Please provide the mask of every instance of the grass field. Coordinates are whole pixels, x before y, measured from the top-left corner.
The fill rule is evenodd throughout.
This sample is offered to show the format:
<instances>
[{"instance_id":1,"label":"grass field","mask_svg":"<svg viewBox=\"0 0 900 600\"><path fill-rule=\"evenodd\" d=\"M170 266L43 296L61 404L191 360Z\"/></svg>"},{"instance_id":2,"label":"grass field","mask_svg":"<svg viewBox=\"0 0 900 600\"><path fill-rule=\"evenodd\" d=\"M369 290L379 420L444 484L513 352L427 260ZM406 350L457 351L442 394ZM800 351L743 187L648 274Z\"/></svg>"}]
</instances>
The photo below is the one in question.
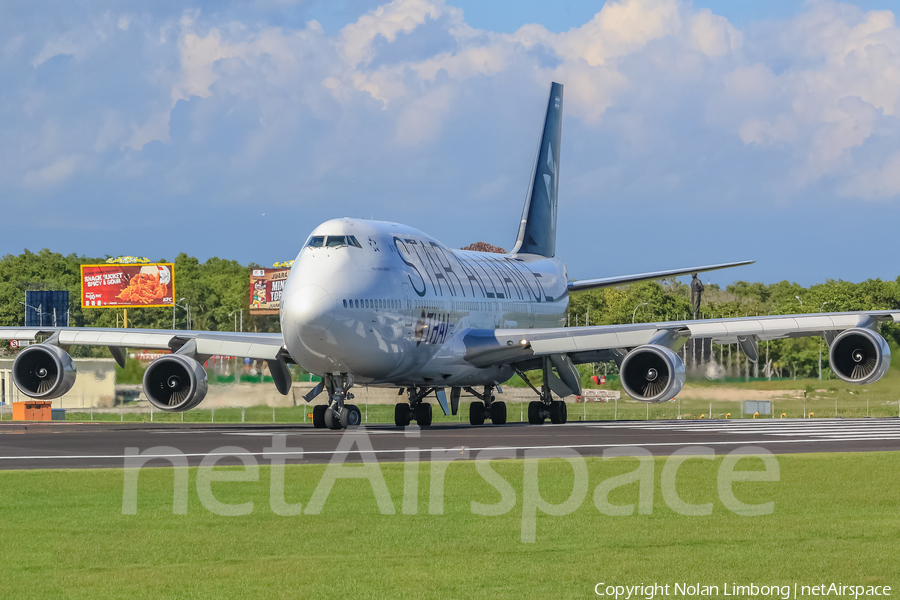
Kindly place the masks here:
<instances>
[{"instance_id":1,"label":"grass field","mask_svg":"<svg viewBox=\"0 0 900 600\"><path fill-rule=\"evenodd\" d=\"M687 397L660 404L648 404L632 401L573 403L568 406L569 421L668 419L687 419L708 418L724 419L753 418L752 415L742 415L740 401L707 400ZM864 396L828 397L773 399L774 417L799 418L813 414L813 418L832 417L897 417L900 410L896 401L870 400ZM167 413L153 411L152 418L154 422L285 423L298 423L311 422L308 416L312 409L308 406L274 408L262 406L244 408L196 409L183 413ZM111 413L66 411L67 421L151 421L150 410L144 413ZM358 403L365 423L394 423L394 405L367 405ZM468 422L468 402L461 402L458 415L445 417L432 397L434 423ZM507 414L509 422L527 421L527 403L507 403Z\"/></svg>"},{"instance_id":2,"label":"grass field","mask_svg":"<svg viewBox=\"0 0 900 600\"><path fill-rule=\"evenodd\" d=\"M380 515L367 479L338 480L321 515L278 516L269 508L270 468L261 467L259 481L214 483L212 490L222 503L255 502L251 515L220 517L202 507L195 484L196 469L191 469L187 515L172 515L173 469L145 469L140 473L137 515L122 515L123 470L0 471L3 507L0 543L4 556L0 594L5 598L235 598L589 598L598 582L621 584L699 582L703 584L812 585L831 582L870 585L900 586L897 557L900 464L895 453L779 455L780 481L735 483L735 494L743 503L775 502L773 513L749 518L729 512L717 498L716 475L720 461L685 461L679 471L678 492L687 503L714 502L711 516L687 517L672 511L659 492L663 460L656 459L653 514L612 517L599 513L591 498L600 480L635 469L635 459L587 460L590 482L586 499L571 515L555 517L537 514L536 543L521 543L523 461L492 462L493 469L509 482L517 497L513 509L498 517L472 514L470 502L497 503L502 496L479 475L473 462L453 462L446 470L444 514L428 515L430 463L420 463L417 514L400 514L404 487L404 464L383 464L382 471L398 514ZM560 459L540 463L540 492L548 502L560 503L570 496L573 470ZM307 503L326 466L302 465L286 467L286 501ZM637 503L637 485L630 483L609 495L613 505ZM759 462L749 459L739 468L750 469Z\"/></svg>"}]
</instances>

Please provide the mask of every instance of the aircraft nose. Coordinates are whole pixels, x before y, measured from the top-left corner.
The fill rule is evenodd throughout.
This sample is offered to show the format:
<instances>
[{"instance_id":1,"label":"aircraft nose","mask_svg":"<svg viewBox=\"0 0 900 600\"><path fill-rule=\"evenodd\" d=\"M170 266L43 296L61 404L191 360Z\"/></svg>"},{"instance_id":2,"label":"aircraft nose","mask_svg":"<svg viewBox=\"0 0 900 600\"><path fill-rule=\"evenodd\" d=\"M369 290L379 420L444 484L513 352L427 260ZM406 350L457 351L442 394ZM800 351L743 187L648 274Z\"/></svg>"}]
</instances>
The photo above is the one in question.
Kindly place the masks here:
<instances>
[{"instance_id":1,"label":"aircraft nose","mask_svg":"<svg viewBox=\"0 0 900 600\"><path fill-rule=\"evenodd\" d=\"M289 303L285 307L288 323L309 333L318 334L326 331L333 321L334 311L332 298L325 290L318 286L310 284L304 284L289 296ZM283 296L282 301L286 300Z\"/></svg>"}]
</instances>

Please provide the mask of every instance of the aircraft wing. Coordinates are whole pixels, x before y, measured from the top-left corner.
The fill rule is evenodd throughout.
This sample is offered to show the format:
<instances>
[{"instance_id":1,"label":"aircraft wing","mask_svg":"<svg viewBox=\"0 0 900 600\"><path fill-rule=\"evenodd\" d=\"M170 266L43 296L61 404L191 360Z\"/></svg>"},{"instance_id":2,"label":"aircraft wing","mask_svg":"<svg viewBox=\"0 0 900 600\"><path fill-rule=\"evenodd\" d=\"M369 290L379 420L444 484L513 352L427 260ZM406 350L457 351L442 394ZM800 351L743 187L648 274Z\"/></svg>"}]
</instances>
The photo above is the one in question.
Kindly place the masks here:
<instances>
[{"instance_id":1,"label":"aircraft wing","mask_svg":"<svg viewBox=\"0 0 900 600\"><path fill-rule=\"evenodd\" d=\"M622 285L645 281L661 279L695 273L706 272L751 264L756 261L738 261L740 262L727 263L669 270L594 279L569 281L567 289L571 292Z\"/></svg>"},{"instance_id":2,"label":"aircraft wing","mask_svg":"<svg viewBox=\"0 0 900 600\"><path fill-rule=\"evenodd\" d=\"M653 342L675 349L691 338L708 338L717 343L738 343L746 355L755 361L758 357L757 343L761 341L808 336L823 335L830 341L843 330L858 327L872 329L882 322L900 322L900 310L884 310L837 313L823 313L678 321L651 323L539 329L471 330L464 334L467 362L479 367L513 365L522 370L540 368L542 357L564 356L574 364L621 359L629 349Z\"/></svg>"},{"instance_id":3,"label":"aircraft wing","mask_svg":"<svg viewBox=\"0 0 900 600\"><path fill-rule=\"evenodd\" d=\"M104 328L0 327L0 340L34 340L38 337L49 336L55 345L66 346L74 345L107 346L120 365L124 366L124 348L131 348L168 350L175 352L191 341L196 345L193 354L200 357L218 355L246 357L271 361L280 359L290 363L289 355L282 351L283 339L281 334L171 330Z\"/></svg>"}]
</instances>

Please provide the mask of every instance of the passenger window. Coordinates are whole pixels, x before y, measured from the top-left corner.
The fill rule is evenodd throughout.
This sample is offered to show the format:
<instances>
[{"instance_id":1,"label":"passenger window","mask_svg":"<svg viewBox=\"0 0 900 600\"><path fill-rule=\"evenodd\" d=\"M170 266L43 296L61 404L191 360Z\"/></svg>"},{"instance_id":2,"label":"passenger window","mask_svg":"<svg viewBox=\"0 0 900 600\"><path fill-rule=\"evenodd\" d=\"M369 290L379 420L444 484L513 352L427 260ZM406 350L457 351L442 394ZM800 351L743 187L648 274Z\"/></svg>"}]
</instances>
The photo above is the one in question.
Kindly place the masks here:
<instances>
[{"instance_id":1,"label":"passenger window","mask_svg":"<svg viewBox=\"0 0 900 600\"><path fill-rule=\"evenodd\" d=\"M347 308L347 301L345 298L343 301L343 307L346 308Z\"/></svg>"},{"instance_id":2,"label":"passenger window","mask_svg":"<svg viewBox=\"0 0 900 600\"><path fill-rule=\"evenodd\" d=\"M315 247L313 248L323 247L325 238L322 236L312 236L309 241L307 245L309 247Z\"/></svg>"},{"instance_id":3,"label":"passenger window","mask_svg":"<svg viewBox=\"0 0 900 600\"><path fill-rule=\"evenodd\" d=\"M355 307L358 308L359 308L359 300L357 300L359 299L355 300Z\"/></svg>"},{"instance_id":4,"label":"passenger window","mask_svg":"<svg viewBox=\"0 0 900 600\"><path fill-rule=\"evenodd\" d=\"M328 236L326 244L327 247L338 247L342 246L347 245L346 238L345 236Z\"/></svg>"}]
</instances>

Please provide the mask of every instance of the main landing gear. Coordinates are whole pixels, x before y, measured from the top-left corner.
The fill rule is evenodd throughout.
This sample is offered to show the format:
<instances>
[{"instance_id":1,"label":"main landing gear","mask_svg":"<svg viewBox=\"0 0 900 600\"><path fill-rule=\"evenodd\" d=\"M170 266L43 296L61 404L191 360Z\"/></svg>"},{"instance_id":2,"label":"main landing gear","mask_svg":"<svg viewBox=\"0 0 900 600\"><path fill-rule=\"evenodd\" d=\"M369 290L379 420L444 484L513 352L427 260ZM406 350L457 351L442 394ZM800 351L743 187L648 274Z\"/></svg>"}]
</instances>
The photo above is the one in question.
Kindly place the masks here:
<instances>
[{"instance_id":1,"label":"main landing gear","mask_svg":"<svg viewBox=\"0 0 900 600\"><path fill-rule=\"evenodd\" d=\"M491 385L486 385L482 394L469 387L465 388L466 391L480 400L473 401L470 405L469 421L471 425L483 425L486 419L490 419L494 425L502 425L507 423L507 417L506 404L502 401L495 401L493 391L495 386Z\"/></svg>"},{"instance_id":2,"label":"main landing gear","mask_svg":"<svg viewBox=\"0 0 900 600\"><path fill-rule=\"evenodd\" d=\"M358 427L361 422L361 412L355 404L347 404L345 400L351 400L354 396L349 391L353 384L353 376L348 374L336 374L327 374L324 379L325 385L329 395L329 405L317 405L313 407L313 424L315 428L346 429Z\"/></svg>"},{"instance_id":3,"label":"main landing gear","mask_svg":"<svg viewBox=\"0 0 900 600\"><path fill-rule=\"evenodd\" d=\"M548 372L550 368L549 361L545 359L543 383L542 384L542 389L538 390L528 379L524 372L518 369L515 370L523 380L540 396L540 400L530 402L528 406L528 420L529 424L542 424L548 419L554 424L563 424L567 422L567 407L565 401L553 400L549 384L549 379Z\"/></svg>"},{"instance_id":4,"label":"main landing gear","mask_svg":"<svg viewBox=\"0 0 900 600\"><path fill-rule=\"evenodd\" d=\"M395 424L399 427L407 427L413 420L421 427L427 427L432 425L432 405L424 401L425 397L432 392L439 388L417 387L410 387L405 390L408 396L408 402L403 402L395 404ZM400 395L404 394L404 389L400 388Z\"/></svg>"}]
</instances>

